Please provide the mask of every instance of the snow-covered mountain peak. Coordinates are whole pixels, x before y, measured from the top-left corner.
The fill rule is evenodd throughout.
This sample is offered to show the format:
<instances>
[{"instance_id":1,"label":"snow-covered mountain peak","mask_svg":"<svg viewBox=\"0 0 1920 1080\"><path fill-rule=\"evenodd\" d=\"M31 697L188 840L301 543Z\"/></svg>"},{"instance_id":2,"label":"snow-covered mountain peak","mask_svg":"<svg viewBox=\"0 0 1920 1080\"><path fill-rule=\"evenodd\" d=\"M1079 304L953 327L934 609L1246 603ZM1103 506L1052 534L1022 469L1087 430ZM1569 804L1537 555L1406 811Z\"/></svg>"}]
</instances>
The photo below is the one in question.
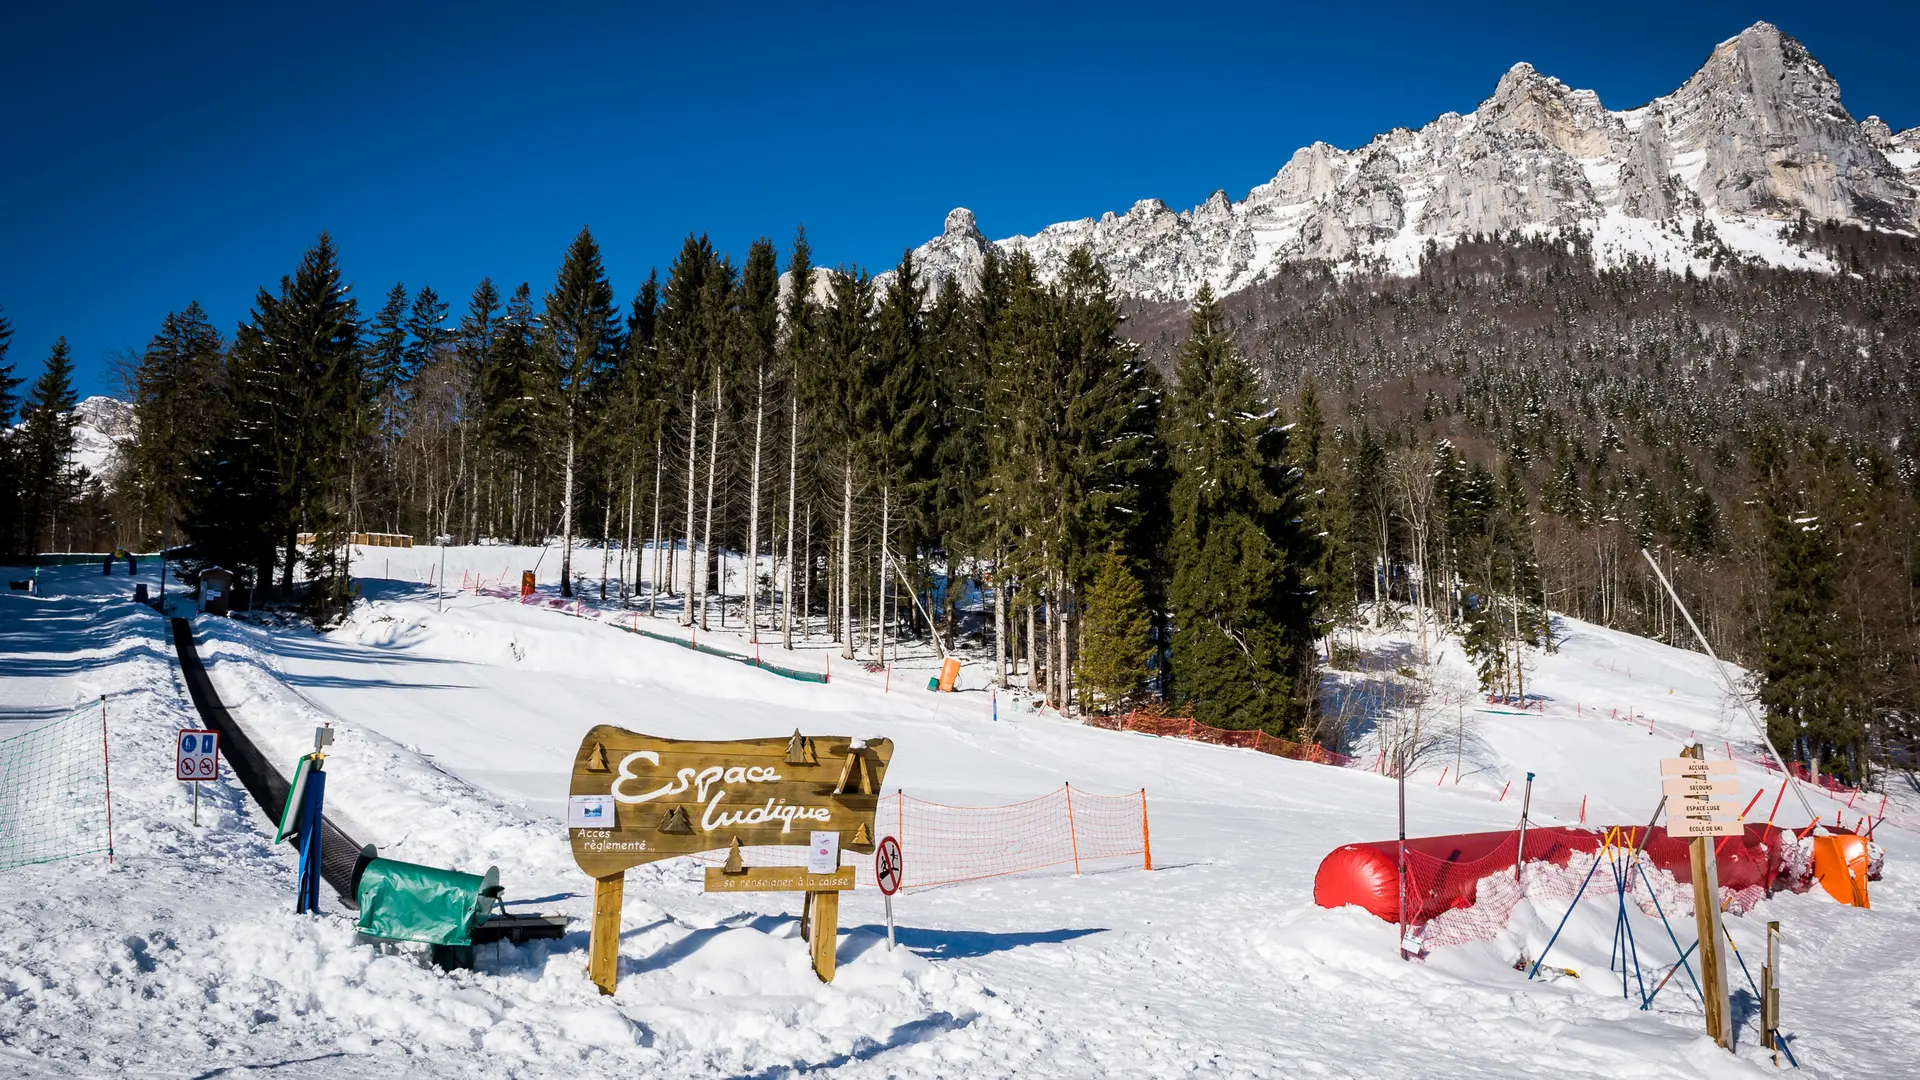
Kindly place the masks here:
<instances>
[{"instance_id":1,"label":"snow-covered mountain peak","mask_svg":"<svg viewBox=\"0 0 1920 1080\"><path fill-rule=\"evenodd\" d=\"M95 478L108 479L119 466L119 450L134 439L137 433L137 420L132 403L96 394L79 401L71 414L74 421L74 448L71 460L75 466L86 468Z\"/></svg>"},{"instance_id":2,"label":"snow-covered mountain peak","mask_svg":"<svg viewBox=\"0 0 1920 1080\"><path fill-rule=\"evenodd\" d=\"M1702 67L1674 92L1634 109L1609 110L1594 91L1570 87L1524 62L1511 66L1473 112L1446 112L1420 128L1395 127L1350 151L1319 141L1295 151L1275 176L1236 202L1220 191L1194 209L1177 213L1157 198L995 242L1003 252L1027 251L1045 277L1059 272L1073 247L1088 246L1123 294L1147 299L1190 300L1203 280L1223 294L1256 284L1289 262L1315 260L1408 274L1429 242L1448 245L1473 234L1585 232L1603 266L1638 257L1677 270L1711 271L1715 251L1692 237L1706 223L1733 255L1789 266L1832 269L1825 256L1786 244L1782 231L1800 216L1905 232L1920 232L1920 129L1894 135L1884 123L1851 119L1832 74L1799 42L1762 21L1715 47ZM916 250L917 263L931 285L951 278L971 288L987 246L970 212L956 209L939 237Z\"/></svg>"}]
</instances>

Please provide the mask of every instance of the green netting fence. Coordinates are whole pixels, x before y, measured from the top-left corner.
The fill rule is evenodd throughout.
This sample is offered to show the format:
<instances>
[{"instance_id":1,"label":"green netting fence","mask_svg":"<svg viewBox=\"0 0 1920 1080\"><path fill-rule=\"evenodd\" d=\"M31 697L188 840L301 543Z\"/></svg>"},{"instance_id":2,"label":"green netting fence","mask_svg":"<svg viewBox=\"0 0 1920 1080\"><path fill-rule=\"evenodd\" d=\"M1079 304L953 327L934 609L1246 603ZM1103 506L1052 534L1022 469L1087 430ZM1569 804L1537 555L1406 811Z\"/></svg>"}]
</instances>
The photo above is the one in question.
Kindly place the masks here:
<instances>
[{"instance_id":1,"label":"green netting fence","mask_svg":"<svg viewBox=\"0 0 1920 1080\"><path fill-rule=\"evenodd\" d=\"M68 715L0 739L0 870L111 852L106 749L104 738L104 703L95 703Z\"/></svg>"},{"instance_id":2,"label":"green netting fence","mask_svg":"<svg viewBox=\"0 0 1920 1080\"><path fill-rule=\"evenodd\" d=\"M608 624L631 633L752 666L779 676L797 681L819 683L829 682L826 674L819 672L810 672L784 667L710 645L705 645L675 636L655 632L640 628L636 617L628 623L610 619Z\"/></svg>"}]
</instances>

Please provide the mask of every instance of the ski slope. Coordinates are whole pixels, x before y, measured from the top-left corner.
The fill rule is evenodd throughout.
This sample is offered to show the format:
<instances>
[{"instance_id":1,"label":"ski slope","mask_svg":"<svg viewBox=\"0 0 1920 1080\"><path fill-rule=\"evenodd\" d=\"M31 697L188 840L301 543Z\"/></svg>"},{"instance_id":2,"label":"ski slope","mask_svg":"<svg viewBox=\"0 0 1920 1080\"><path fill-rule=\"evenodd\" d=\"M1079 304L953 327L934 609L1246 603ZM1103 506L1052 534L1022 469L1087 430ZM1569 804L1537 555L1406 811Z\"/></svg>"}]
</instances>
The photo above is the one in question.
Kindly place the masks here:
<instances>
[{"instance_id":1,"label":"ski slope","mask_svg":"<svg viewBox=\"0 0 1920 1080\"><path fill-rule=\"evenodd\" d=\"M391 857L475 870L497 864L510 895L577 919L565 941L504 948L477 973L440 974L411 946L359 944L329 895L321 919L290 915L293 863L230 777L204 793L201 830L191 828L187 787L171 780L172 731L197 724L174 672L162 619L127 602L128 582L75 567L45 574L45 595L0 597L0 714L26 723L107 692L115 779L116 866L78 861L0 873L0 1066L15 1075L540 1077L589 1075L930 1077L1263 1076L1758 1076L1774 1071L1748 1022L1735 1056L1706 1041L1691 992L1672 984L1647 1012L1623 1001L1606 965L1614 909L1591 903L1574 916L1553 955L1583 977L1528 982L1510 966L1522 951L1536 957L1567 905L1522 901L1503 937L1402 963L1392 927L1354 909L1327 911L1311 904L1313 870L1336 845L1393 836L1397 789L1385 776L1079 725L985 691L939 696L923 689L931 658L872 676L834 660L834 683L806 684L624 631L606 621L469 593L437 597L438 550L365 550L365 602L332 634L200 618L195 629L216 688L267 754L291 763L323 720L339 732L329 759L329 813ZM689 860L657 863L629 874L618 996L602 999L584 979L588 879L572 864L560 819L572 752L597 722L690 739L815 733L891 737L897 746L887 785L933 801L986 806L1034 797L1070 780L1078 792L1148 791L1155 870L1110 864L908 892L895 900L902 948L887 951L879 896L863 889L844 897L837 981L814 981L796 930L797 896L703 893ZM1468 694L1458 650L1435 651L1433 724L1458 736L1408 780L1409 830L1417 834L1512 828L1519 808L1506 783L1535 772L1534 819L1606 823L1644 822L1658 796L1657 763L1691 734L1745 758L1757 744L1699 656L1569 621L1555 653L1531 656L1527 687L1546 711L1507 716ZM1728 924L1749 957L1768 918L1785 926L1783 1013L1810 1076L1920 1075L1919 911L1911 870L1920 837L1886 826L1887 869L1869 913L1839 906L1819 892L1778 896ZM516 567L522 551L450 548L447 576ZM1418 639L1401 630L1367 639L1371 667L1403 665ZM1742 761L1741 788L1773 800L1778 778ZM1674 960L1663 933L1639 938L1647 966ZM825 663L822 641L791 664ZM1805 822L1789 795L1779 821Z\"/></svg>"}]
</instances>

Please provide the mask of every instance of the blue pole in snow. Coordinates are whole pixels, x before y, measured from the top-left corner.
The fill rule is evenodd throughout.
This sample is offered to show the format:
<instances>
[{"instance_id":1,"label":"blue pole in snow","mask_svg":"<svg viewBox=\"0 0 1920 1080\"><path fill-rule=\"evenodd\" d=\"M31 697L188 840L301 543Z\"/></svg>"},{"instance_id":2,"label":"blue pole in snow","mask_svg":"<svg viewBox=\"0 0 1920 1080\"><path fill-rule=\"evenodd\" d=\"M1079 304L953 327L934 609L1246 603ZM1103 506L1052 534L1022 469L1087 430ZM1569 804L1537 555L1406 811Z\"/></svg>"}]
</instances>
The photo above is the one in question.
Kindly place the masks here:
<instances>
[{"instance_id":1,"label":"blue pole in snow","mask_svg":"<svg viewBox=\"0 0 1920 1080\"><path fill-rule=\"evenodd\" d=\"M1676 950L1681 951L1677 938L1658 900L1657 895L1644 867L1636 858L1636 865L1665 927ZM1680 965L1685 967L1696 990L1696 994L1700 994L1699 984L1686 960L1687 955L1691 952L1691 948L1681 952ZM1650 1007L1651 995L1647 995L1642 1009Z\"/></svg>"},{"instance_id":2,"label":"blue pole in snow","mask_svg":"<svg viewBox=\"0 0 1920 1080\"><path fill-rule=\"evenodd\" d=\"M296 914L319 913L319 884L321 877L321 858L323 807L325 776L317 760L308 775L303 796L299 829L300 854L296 896Z\"/></svg>"},{"instance_id":3,"label":"blue pole in snow","mask_svg":"<svg viewBox=\"0 0 1920 1080\"><path fill-rule=\"evenodd\" d=\"M1600 863L1601 853L1596 849L1594 862L1576 895L1546 946L1528 973L1529 980L1534 978L1544 958L1551 949L1578 904Z\"/></svg>"}]
</instances>

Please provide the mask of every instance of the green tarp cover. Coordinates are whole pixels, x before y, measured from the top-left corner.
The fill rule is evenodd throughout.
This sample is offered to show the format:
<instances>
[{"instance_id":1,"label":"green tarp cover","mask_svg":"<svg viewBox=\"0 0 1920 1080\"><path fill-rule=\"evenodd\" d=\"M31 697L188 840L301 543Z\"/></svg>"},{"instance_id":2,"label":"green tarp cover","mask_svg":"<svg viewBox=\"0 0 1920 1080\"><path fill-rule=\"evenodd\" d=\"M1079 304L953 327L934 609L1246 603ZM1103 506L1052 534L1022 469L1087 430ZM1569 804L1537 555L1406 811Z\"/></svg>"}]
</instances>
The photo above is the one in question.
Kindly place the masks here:
<instances>
[{"instance_id":1,"label":"green tarp cover","mask_svg":"<svg viewBox=\"0 0 1920 1080\"><path fill-rule=\"evenodd\" d=\"M374 859L365 866L358 888L359 915L358 928L361 933L379 938L439 945L470 945L473 926L484 920L491 903L480 895L489 883L484 876L390 860Z\"/></svg>"}]
</instances>

